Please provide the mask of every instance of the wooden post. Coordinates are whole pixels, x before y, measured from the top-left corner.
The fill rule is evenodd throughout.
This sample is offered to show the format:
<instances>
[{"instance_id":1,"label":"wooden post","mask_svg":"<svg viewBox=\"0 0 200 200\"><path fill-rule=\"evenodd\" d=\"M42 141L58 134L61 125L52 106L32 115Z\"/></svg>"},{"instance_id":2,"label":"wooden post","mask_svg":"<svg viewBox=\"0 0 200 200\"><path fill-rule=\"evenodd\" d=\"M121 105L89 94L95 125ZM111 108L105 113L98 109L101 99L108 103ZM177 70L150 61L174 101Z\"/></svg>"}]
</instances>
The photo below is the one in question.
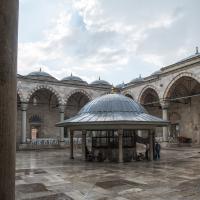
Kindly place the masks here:
<instances>
[{"instance_id":1,"label":"wooden post","mask_svg":"<svg viewBox=\"0 0 200 200\"><path fill-rule=\"evenodd\" d=\"M18 21L18 6L19 4L18 0L1 0L0 3L0 200L15 200L15 164L16 142L16 133L17 93L17 55Z\"/></svg>"}]
</instances>

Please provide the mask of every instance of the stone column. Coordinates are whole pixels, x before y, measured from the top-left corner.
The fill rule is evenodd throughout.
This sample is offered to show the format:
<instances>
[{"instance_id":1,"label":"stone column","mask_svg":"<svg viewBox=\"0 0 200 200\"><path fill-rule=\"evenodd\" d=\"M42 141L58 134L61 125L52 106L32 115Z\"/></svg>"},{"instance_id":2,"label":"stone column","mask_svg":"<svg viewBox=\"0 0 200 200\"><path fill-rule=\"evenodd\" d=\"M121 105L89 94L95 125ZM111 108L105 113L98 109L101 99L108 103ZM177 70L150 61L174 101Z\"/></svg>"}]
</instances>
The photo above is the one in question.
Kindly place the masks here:
<instances>
[{"instance_id":1,"label":"stone column","mask_svg":"<svg viewBox=\"0 0 200 200\"><path fill-rule=\"evenodd\" d=\"M138 130L137 133L139 137L142 137L142 130Z\"/></svg>"},{"instance_id":2,"label":"stone column","mask_svg":"<svg viewBox=\"0 0 200 200\"><path fill-rule=\"evenodd\" d=\"M65 105L60 105L59 107L60 117L60 121L64 121L64 115L65 109ZM64 140L64 127L60 127L60 142L63 142Z\"/></svg>"},{"instance_id":3,"label":"stone column","mask_svg":"<svg viewBox=\"0 0 200 200\"><path fill-rule=\"evenodd\" d=\"M26 143L26 132L27 124L26 126L27 118L27 110L28 104L26 103L21 103L22 118L22 122L21 126L22 128L21 143L24 144Z\"/></svg>"},{"instance_id":4,"label":"stone column","mask_svg":"<svg viewBox=\"0 0 200 200\"><path fill-rule=\"evenodd\" d=\"M73 130L70 130L70 159L74 159L74 154L73 149L74 151L73 147L74 149L74 145L73 138L74 134Z\"/></svg>"},{"instance_id":5,"label":"stone column","mask_svg":"<svg viewBox=\"0 0 200 200\"><path fill-rule=\"evenodd\" d=\"M154 130L150 130L149 133L149 156L148 156L150 161L152 161L154 158L154 139L155 131Z\"/></svg>"},{"instance_id":6,"label":"stone column","mask_svg":"<svg viewBox=\"0 0 200 200\"><path fill-rule=\"evenodd\" d=\"M123 162L123 129L119 129L118 132L119 146L119 156L118 154L119 159L118 162L121 163Z\"/></svg>"},{"instance_id":7,"label":"stone column","mask_svg":"<svg viewBox=\"0 0 200 200\"><path fill-rule=\"evenodd\" d=\"M163 120L167 120L168 122L168 114L169 102L165 102L167 101L161 103L163 116ZM168 130L169 132L169 127L163 127L163 140L164 142L168 141L168 135L169 137Z\"/></svg>"},{"instance_id":8,"label":"stone column","mask_svg":"<svg viewBox=\"0 0 200 200\"><path fill-rule=\"evenodd\" d=\"M87 131L83 130L82 133L82 159L85 160L86 160L86 135Z\"/></svg>"},{"instance_id":9,"label":"stone column","mask_svg":"<svg viewBox=\"0 0 200 200\"><path fill-rule=\"evenodd\" d=\"M17 78L17 42L18 34L17 36L18 28L18 0L1 0L0 3L0 200L15 200L15 163L16 137L17 97L17 90L16 92L17 81L16 76Z\"/></svg>"}]
</instances>

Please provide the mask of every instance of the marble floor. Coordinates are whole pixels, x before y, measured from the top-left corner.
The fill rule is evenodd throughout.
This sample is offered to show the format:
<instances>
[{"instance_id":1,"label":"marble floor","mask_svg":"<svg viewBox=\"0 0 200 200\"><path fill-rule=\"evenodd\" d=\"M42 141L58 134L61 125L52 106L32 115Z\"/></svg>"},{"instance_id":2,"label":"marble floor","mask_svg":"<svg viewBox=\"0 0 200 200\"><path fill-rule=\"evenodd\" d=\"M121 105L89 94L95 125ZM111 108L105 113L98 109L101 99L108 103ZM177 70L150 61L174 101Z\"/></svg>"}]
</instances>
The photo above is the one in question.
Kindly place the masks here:
<instances>
[{"instance_id":1,"label":"marble floor","mask_svg":"<svg viewBox=\"0 0 200 200\"><path fill-rule=\"evenodd\" d=\"M16 200L99 200L186 200L200 200L200 148L182 148L162 150L161 160L152 162L144 161L120 164L116 163L106 163L84 162L80 160L80 155L77 151L76 159L72 161L69 158L68 150L25 151L21 152L17 152L16 169Z\"/></svg>"}]
</instances>

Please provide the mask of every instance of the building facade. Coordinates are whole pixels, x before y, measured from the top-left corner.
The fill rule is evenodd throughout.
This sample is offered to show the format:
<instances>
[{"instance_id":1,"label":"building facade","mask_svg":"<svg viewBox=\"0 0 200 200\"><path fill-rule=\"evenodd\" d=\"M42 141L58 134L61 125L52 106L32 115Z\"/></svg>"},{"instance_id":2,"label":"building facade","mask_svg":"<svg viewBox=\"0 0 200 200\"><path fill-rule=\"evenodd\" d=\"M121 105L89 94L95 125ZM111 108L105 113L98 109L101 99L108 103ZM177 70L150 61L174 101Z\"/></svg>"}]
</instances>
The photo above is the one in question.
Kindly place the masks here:
<instances>
[{"instance_id":1,"label":"building facade","mask_svg":"<svg viewBox=\"0 0 200 200\"><path fill-rule=\"evenodd\" d=\"M174 64L162 68L158 71L147 77L143 78L141 77L134 79L129 83L116 86L122 94L134 99L144 106L149 113L162 118L171 122L170 128L157 128L157 134L163 141L167 141L171 138L183 137L191 140L195 144L200 142L200 104L200 55L197 49L195 54ZM67 131L62 128L55 127L56 123L73 116L89 101L99 96L110 93L112 86L106 81L100 79L89 84L78 77L72 75L61 80L57 80L49 74L40 70L29 74L25 76L18 75L18 80L17 89L18 93L17 97L18 103L17 144L21 144L26 143L33 139L40 138L56 138L61 141L67 136Z\"/></svg>"}]
</instances>

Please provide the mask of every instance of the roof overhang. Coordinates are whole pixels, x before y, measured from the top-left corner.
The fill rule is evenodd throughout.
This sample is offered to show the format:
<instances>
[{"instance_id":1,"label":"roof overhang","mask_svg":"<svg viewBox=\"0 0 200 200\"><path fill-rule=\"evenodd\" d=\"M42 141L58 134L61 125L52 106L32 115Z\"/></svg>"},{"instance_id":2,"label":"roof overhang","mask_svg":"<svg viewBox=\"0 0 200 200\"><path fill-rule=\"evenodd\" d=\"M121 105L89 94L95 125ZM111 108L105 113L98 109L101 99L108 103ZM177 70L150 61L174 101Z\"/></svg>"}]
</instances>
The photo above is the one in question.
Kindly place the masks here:
<instances>
[{"instance_id":1,"label":"roof overhang","mask_svg":"<svg viewBox=\"0 0 200 200\"><path fill-rule=\"evenodd\" d=\"M120 129L137 129L141 130L148 129L152 129L158 127L166 127L171 123L167 121L159 122L150 122L136 121L138 122L130 121L117 121L103 122L99 121L97 122L61 122L56 124L57 127L64 127L68 128L72 130L84 130L82 129L89 130L102 130L111 129L115 130Z\"/></svg>"}]
</instances>

